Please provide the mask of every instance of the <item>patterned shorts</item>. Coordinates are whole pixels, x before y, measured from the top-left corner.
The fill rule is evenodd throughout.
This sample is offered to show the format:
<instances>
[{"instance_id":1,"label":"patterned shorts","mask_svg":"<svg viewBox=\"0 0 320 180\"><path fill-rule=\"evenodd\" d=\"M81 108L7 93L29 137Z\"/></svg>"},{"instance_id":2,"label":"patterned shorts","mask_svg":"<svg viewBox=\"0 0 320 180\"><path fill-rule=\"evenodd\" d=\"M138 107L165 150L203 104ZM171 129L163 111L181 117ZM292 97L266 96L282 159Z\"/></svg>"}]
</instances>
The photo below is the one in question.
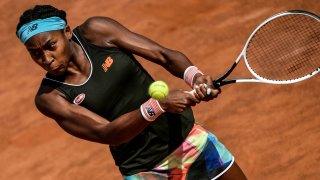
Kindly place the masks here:
<instances>
[{"instance_id":1,"label":"patterned shorts","mask_svg":"<svg viewBox=\"0 0 320 180\"><path fill-rule=\"evenodd\" d=\"M163 160L151 170L146 172L142 172L132 175L128 176L124 176L124 180L186 180L184 179L192 180L196 179L201 180L217 179L231 167L234 161L234 158L230 152L219 141L216 136L209 132L199 125L195 124L193 128L190 133L186 139L176 150Z\"/></svg>"}]
</instances>

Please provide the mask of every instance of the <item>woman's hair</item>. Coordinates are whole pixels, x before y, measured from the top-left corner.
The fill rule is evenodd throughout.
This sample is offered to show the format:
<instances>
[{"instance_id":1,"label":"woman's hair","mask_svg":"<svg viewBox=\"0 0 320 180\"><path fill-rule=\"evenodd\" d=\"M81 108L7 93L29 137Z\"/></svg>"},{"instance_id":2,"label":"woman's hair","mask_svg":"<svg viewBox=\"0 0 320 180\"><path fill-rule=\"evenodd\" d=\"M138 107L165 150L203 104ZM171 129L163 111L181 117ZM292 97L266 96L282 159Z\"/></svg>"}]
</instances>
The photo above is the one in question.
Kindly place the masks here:
<instances>
[{"instance_id":1,"label":"woman's hair","mask_svg":"<svg viewBox=\"0 0 320 180\"><path fill-rule=\"evenodd\" d=\"M38 19L43 19L55 16L59 17L65 21L67 24L66 16L66 12L62 10L60 10L50 5L36 5L33 9L29 9L24 12L20 17L20 20L16 28L16 32L25 24Z\"/></svg>"}]
</instances>

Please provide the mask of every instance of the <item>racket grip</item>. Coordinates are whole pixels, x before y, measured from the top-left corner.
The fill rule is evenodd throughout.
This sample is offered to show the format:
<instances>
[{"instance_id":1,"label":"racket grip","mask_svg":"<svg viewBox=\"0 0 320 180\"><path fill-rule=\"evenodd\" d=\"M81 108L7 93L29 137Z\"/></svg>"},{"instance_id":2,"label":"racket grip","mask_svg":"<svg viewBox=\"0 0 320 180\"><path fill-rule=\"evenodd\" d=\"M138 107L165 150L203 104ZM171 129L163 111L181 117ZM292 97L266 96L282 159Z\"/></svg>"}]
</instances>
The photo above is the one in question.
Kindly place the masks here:
<instances>
[{"instance_id":1,"label":"racket grip","mask_svg":"<svg viewBox=\"0 0 320 180\"><path fill-rule=\"evenodd\" d=\"M212 87L215 89L220 89L220 87L221 85L219 81L213 80L212 83Z\"/></svg>"},{"instance_id":2,"label":"racket grip","mask_svg":"<svg viewBox=\"0 0 320 180\"><path fill-rule=\"evenodd\" d=\"M213 88L218 89L220 89L220 87L226 85L238 82L234 79L230 79L232 80L220 81L218 81L214 80L213 83Z\"/></svg>"},{"instance_id":3,"label":"racket grip","mask_svg":"<svg viewBox=\"0 0 320 180\"><path fill-rule=\"evenodd\" d=\"M185 92L195 96L196 92L196 90L194 89L190 91L185 91ZM209 88L207 88L207 94L208 96L211 92L211 89Z\"/></svg>"}]
</instances>

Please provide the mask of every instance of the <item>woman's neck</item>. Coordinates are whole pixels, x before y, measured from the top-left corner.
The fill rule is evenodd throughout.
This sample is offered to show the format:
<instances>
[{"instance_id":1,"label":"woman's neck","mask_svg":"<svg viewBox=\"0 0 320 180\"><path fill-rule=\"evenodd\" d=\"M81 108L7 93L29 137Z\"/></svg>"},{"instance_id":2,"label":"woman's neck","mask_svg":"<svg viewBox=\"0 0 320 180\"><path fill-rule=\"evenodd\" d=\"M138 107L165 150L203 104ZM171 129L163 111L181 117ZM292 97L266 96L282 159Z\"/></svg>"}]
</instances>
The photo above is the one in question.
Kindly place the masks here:
<instances>
[{"instance_id":1,"label":"woman's neck","mask_svg":"<svg viewBox=\"0 0 320 180\"><path fill-rule=\"evenodd\" d=\"M72 40L70 45L72 49L72 55L69 62L66 72L65 77L65 83L77 84L81 84L83 83L89 78L90 74L90 69L91 67L87 56L86 56L84 51L79 44L78 44L73 41Z\"/></svg>"}]
</instances>

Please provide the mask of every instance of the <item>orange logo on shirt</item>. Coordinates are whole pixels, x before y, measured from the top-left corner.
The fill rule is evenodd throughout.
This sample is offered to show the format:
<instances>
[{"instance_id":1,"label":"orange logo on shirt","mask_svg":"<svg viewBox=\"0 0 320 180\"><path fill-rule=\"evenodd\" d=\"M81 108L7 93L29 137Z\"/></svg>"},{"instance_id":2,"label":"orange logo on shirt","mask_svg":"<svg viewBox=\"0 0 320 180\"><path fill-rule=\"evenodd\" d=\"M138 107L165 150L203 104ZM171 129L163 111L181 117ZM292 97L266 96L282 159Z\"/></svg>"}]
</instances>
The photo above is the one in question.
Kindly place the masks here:
<instances>
[{"instance_id":1,"label":"orange logo on shirt","mask_svg":"<svg viewBox=\"0 0 320 180\"><path fill-rule=\"evenodd\" d=\"M102 69L103 67L104 72L108 72L107 71L111 66L113 62L113 60L109 55L109 58L108 56L102 65Z\"/></svg>"}]
</instances>

